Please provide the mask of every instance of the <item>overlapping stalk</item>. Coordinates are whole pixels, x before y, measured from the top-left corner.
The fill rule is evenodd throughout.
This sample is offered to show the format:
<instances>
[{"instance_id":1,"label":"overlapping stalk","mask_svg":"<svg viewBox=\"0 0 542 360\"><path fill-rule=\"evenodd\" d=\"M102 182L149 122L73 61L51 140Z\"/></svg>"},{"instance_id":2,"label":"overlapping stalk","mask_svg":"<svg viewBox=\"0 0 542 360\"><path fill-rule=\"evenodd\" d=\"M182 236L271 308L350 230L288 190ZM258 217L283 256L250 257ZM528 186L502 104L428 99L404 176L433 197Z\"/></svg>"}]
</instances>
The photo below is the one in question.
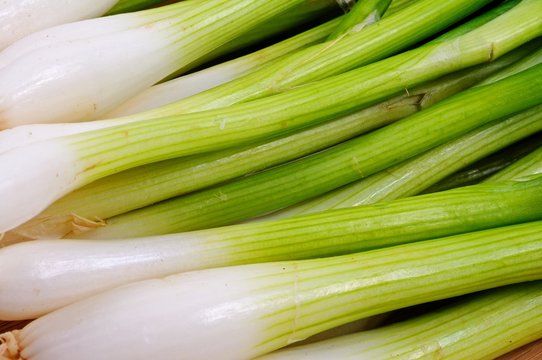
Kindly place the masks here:
<instances>
[{"instance_id":1,"label":"overlapping stalk","mask_svg":"<svg viewBox=\"0 0 542 360\"><path fill-rule=\"evenodd\" d=\"M411 90L407 94L342 118L330 122L283 138L241 148L197 157L192 159L182 158L129 170L100 180L70 194L57 202L33 220L6 234L1 243L6 244L26 239L63 236L71 232L77 233L104 224L99 219L105 219L173 197L197 190L318 151L372 129L380 127L428 107L437 101L452 95L471 86L487 76L508 66L529 52L531 46L521 48L491 64L481 66L442 78Z\"/></svg>"},{"instance_id":2,"label":"overlapping stalk","mask_svg":"<svg viewBox=\"0 0 542 360\"><path fill-rule=\"evenodd\" d=\"M542 148L540 148L499 172L483 181L486 182L495 182L526 177L529 177L538 174L542 174Z\"/></svg>"},{"instance_id":3,"label":"overlapping stalk","mask_svg":"<svg viewBox=\"0 0 542 360\"><path fill-rule=\"evenodd\" d=\"M518 347L536 340L542 336L542 283L532 282L479 293L461 298L439 309L403 322L378 329L304 346L279 351L257 359L266 360L316 360L339 359L347 360L362 359L381 360L395 358L436 358L443 356L450 360L477 359L494 359Z\"/></svg>"},{"instance_id":4,"label":"overlapping stalk","mask_svg":"<svg viewBox=\"0 0 542 360\"><path fill-rule=\"evenodd\" d=\"M127 123L140 120L147 120L158 117L221 107L286 90L296 86L332 75L341 73L357 66L367 64L395 53L406 48L443 29L483 6L490 0L467 1L463 0L448 1L436 4L432 1L424 0L416 3L414 7L399 7L396 13L376 28L371 30L367 29L332 42L333 46L328 43L313 47L287 57L250 75L172 104L120 119L106 120L74 125L64 124L56 126L34 126L20 127L15 133L8 136L12 143L35 141L41 139L83 132ZM296 80L293 73L302 75L302 78ZM388 13L394 11L392 6Z\"/></svg>"},{"instance_id":5,"label":"overlapping stalk","mask_svg":"<svg viewBox=\"0 0 542 360\"><path fill-rule=\"evenodd\" d=\"M377 21L379 21L388 8L392 0L368 0L366 1L357 2L349 13L344 18L331 34L329 35L328 40L333 40L351 32L355 32L359 31L365 27L370 25Z\"/></svg>"},{"instance_id":6,"label":"overlapping stalk","mask_svg":"<svg viewBox=\"0 0 542 360\"><path fill-rule=\"evenodd\" d=\"M131 99L105 116L111 118L125 116L160 107L243 76L255 71L260 67L280 57L322 41L336 26L340 19L334 19L324 24L310 29L303 33L245 56L223 63L214 66L152 87Z\"/></svg>"},{"instance_id":7,"label":"overlapping stalk","mask_svg":"<svg viewBox=\"0 0 542 360\"><path fill-rule=\"evenodd\" d=\"M252 141L326 120L335 115L355 110L418 84L459 69L498 58L513 49L542 34L542 16L531 16L542 9L542 3L536 0L524 0L521 4L482 27L458 38L413 50L365 67L278 95L218 110L155 119L151 122L139 122L46 141L13 150L0 156L0 167L8 166L12 159L25 158L26 163L18 168L25 178L40 177L43 183L39 187L26 181L12 181L16 176L4 182L0 194L9 196L10 204L22 209L21 213L12 213L2 220L1 231L8 230L22 223L38 213L53 201L66 193L102 177L143 164L176 157L221 149L245 141ZM519 107L508 107L508 111L515 112L538 103L538 91L525 93ZM541 67L536 67L513 79L532 76L531 89L539 85L535 73ZM55 158L55 166L44 166L48 158ZM32 159L27 156L28 152L40 155ZM337 89L342 89L342 97L336 98ZM515 17L529 19L518 24ZM488 116L495 115L499 111L490 109ZM505 110L500 116L508 115ZM265 114L263 119L258 113Z\"/></svg>"},{"instance_id":8,"label":"overlapping stalk","mask_svg":"<svg viewBox=\"0 0 542 360\"><path fill-rule=\"evenodd\" d=\"M445 143L490 122L528 108L540 103L542 94L533 91L534 97L526 103L526 89L532 90L542 70L541 64L521 73L492 84L467 90L407 118L366 135L348 141L295 162L282 165L237 181L166 201L156 205L109 218L106 225L80 235L85 238L120 238L128 236L143 236L198 229L229 224L285 207L327 192L390 167ZM527 124L527 128L540 126L540 119L535 118ZM521 134L523 127L521 123L517 132ZM532 133L533 129L526 129L526 133Z\"/></svg>"},{"instance_id":9,"label":"overlapping stalk","mask_svg":"<svg viewBox=\"0 0 542 360\"><path fill-rule=\"evenodd\" d=\"M0 319L25 319L39 316L73 302L114 287L138 280L160 277L179 272L233 265L331 256L385 247L448 235L542 219L542 177L525 182L480 185L399 200L383 204L346 209L275 221L241 225L147 238L98 241L70 240L40 240L9 246L0 250Z\"/></svg>"},{"instance_id":10,"label":"overlapping stalk","mask_svg":"<svg viewBox=\"0 0 542 360\"><path fill-rule=\"evenodd\" d=\"M278 212L256 219L258 221L283 218L335 208L343 208L365 204L369 204L418 194L433 184L467 165L534 133L542 130L542 104L505 120L493 122L411 159L354 183L350 184L319 197L296 205Z\"/></svg>"},{"instance_id":11,"label":"overlapping stalk","mask_svg":"<svg viewBox=\"0 0 542 360\"><path fill-rule=\"evenodd\" d=\"M515 163L534 151L542 145L542 133L538 133L530 136L500 150L482 159L477 161L437 182L424 190L421 194L447 190L458 187L476 184L503 170L509 166Z\"/></svg>"},{"instance_id":12,"label":"overlapping stalk","mask_svg":"<svg viewBox=\"0 0 542 360\"><path fill-rule=\"evenodd\" d=\"M344 256L320 259L258 264L198 271L175 275L161 279L143 281L114 289L68 306L42 317L14 334L3 334L3 339L8 341L8 359L20 356L31 360L52 359L94 359L95 354L112 354L121 359L171 358L180 353L191 360L220 358L226 360L253 358L283 347L328 329L365 317L408 306L520 282L539 280L542 276L542 223L535 222L471 233ZM244 336L231 336L233 332Z\"/></svg>"},{"instance_id":13,"label":"overlapping stalk","mask_svg":"<svg viewBox=\"0 0 542 360\"><path fill-rule=\"evenodd\" d=\"M32 34L0 53L0 130L23 124L79 121L93 119L110 111L127 100L183 67L193 63L207 54L284 11L305 3L303 0L277 0L272 2L261 0L212 0L203 2L184 2L141 12L113 16L62 25ZM337 6L333 0L321 0L311 3L315 6ZM60 66L64 71L57 71Z\"/></svg>"}]
</instances>

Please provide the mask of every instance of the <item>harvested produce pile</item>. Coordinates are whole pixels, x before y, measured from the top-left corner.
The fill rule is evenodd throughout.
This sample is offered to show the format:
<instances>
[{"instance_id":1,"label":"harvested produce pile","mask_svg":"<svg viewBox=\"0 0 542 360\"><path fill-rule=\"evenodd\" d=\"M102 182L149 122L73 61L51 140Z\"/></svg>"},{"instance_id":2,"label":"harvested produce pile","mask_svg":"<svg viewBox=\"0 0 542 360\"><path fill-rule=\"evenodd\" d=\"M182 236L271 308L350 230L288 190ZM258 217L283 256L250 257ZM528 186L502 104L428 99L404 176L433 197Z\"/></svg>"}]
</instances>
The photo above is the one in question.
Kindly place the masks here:
<instances>
[{"instance_id":1,"label":"harvested produce pile","mask_svg":"<svg viewBox=\"0 0 542 360\"><path fill-rule=\"evenodd\" d=\"M0 2L0 321L12 321L16 330L0 334L0 359L235 359L493 359L542 338L542 0L195 0L173 1L138 0L64 1L18 1Z\"/></svg>"}]
</instances>

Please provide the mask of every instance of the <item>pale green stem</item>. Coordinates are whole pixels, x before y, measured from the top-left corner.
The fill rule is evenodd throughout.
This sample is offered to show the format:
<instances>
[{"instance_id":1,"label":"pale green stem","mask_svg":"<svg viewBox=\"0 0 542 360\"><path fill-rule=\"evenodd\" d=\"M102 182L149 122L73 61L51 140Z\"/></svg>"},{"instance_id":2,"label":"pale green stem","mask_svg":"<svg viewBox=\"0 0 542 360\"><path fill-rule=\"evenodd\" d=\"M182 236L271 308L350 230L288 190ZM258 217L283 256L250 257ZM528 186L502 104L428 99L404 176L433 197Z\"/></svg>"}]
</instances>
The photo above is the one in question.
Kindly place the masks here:
<instances>
[{"instance_id":1,"label":"pale green stem","mask_svg":"<svg viewBox=\"0 0 542 360\"><path fill-rule=\"evenodd\" d=\"M532 16L538 12L542 14L542 3L535 0L524 0L521 4L489 23L461 37L444 42L427 46L303 87L270 97L221 109L143 121L66 137L57 140L73 147L87 170L79 175L77 187L122 170L155 161L225 148L243 141L250 141L279 134L289 130L321 122L339 114L352 111L375 102L400 91L459 69L496 59L507 52L542 34L542 15ZM536 97L532 92L528 92L524 98ZM523 20L518 25L518 18ZM533 81L535 87L539 82Z\"/></svg>"},{"instance_id":2,"label":"pale green stem","mask_svg":"<svg viewBox=\"0 0 542 360\"><path fill-rule=\"evenodd\" d=\"M262 303L270 304L269 312L263 317L267 324L265 340L260 343L258 349L263 354L327 329L361 318L400 308L515 283L542 279L542 222L535 222L465 234L429 241L410 244L339 257L290 262L276 263L276 273L264 277L255 275L254 282L258 279L264 284L253 290L252 295ZM275 285L269 289L269 283Z\"/></svg>"},{"instance_id":3,"label":"pale green stem","mask_svg":"<svg viewBox=\"0 0 542 360\"><path fill-rule=\"evenodd\" d=\"M433 184L467 165L538 131L542 131L542 104L527 111L511 117L505 121L498 121L487 125L475 130L470 133L398 165L386 169L381 172L314 199L260 219L258 221L288 217L330 209L343 208L385 201L418 194Z\"/></svg>"},{"instance_id":4,"label":"pale green stem","mask_svg":"<svg viewBox=\"0 0 542 360\"><path fill-rule=\"evenodd\" d=\"M531 282L497 289L463 297L442 308L409 320L377 329L301 347L282 350L257 359L274 360L369 359L373 360L396 359L434 359L461 360L468 359L491 360L542 337L542 282Z\"/></svg>"},{"instance_id":5,"label":"pale green stem","mask_svg":"<svg viewBox=\"0 0 542 360\"><path fill-rule=\"evenodd\" d=\"M542 64L521 73L487 86L470 89L441 102L421 112L369 134L346 142L324 151L305 158L301 161L289 163L254 175L241 180L161 203L157 205L110 218L106 227L91 232L86 236L103 238L152 235L228 224L284 207L318 195L375 173L462 135L492 121L530 107L542 101L542 91L534 90L537 85L542 89Z\"/></svg>"},{"instance_id":6,"label":"pale green stem","mask_svg":"<svg viewBox=\"0 0 542 360\"><path fill-rule=\"evenodd\" d=\"M383 126L431 105L440 100L468 88L490 74L512 63L523 55L524 49L519 49L493 63L453 74L411 90L400 98L388 101L353 114L287 137L256 145L196 157L192 159L180 158L133 169L102 179L72 193L57 202L36 218L16 229L7 233L3 243L9 243L27 239L56 236L63 236L71 231L101 225L101 221L92 222L92 220L105 219L176 196L193 191L300 157L325 148L372 129Z\"/></svg>"},{"instance_id":7,"label":"pale green stem","mask_svg":"<svg viewBox=\"0 0 542 360\"><path fill-rule=\"evenodd\" d=\"M271 62L285 55L323 41L341 19L335 19L285 40L239 58L216 65L188 75L159 84L131 99L105 116L110 118L134 114L168 104L188 96L188 91L192 94L214 87L231 80L246 75ZM288 25L275 18L275 22L281 23L281 29ZM185 89L196 86L197 90ZM262 31L255 32L261 36ZM210 84L207 88L203 88L206 84ZM208 55L213 57L214 53Z\"/></svg>"}]
</instances>

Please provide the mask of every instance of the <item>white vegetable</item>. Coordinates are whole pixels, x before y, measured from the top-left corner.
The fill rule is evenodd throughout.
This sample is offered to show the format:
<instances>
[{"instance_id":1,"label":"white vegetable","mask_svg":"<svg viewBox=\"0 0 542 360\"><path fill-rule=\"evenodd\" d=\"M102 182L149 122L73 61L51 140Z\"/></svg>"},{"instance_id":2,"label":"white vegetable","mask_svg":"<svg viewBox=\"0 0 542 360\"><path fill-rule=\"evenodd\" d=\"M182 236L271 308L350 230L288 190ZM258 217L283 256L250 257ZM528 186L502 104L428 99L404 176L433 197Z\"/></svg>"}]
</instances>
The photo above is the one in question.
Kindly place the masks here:
<instances>
[{"instance_id":1,"label":"white vegetable","mask_svg":"<svg viewBox=\"0 0 542 360\"><path fill-rule=\"evenodd\" d=\"M361 318L399 308L513 283L540 279L542 263L541 222L490 230L334 258L272 263L213 269L175 275L161 279L143 281L114 289L68 306L37 319L19 332L1 335L1 340L7 341L1 354L9 359L44 360L101 359L130 360L147 359L228 360L251 359L326 330Z\"/></svg>"},{"instance_id":2,"label":"white vegetable","mask_svg":"<svg viewBox=\"0 0 542 360\"><path fill-rule=\"evenodd\" d=\"M52 202L61 193L70 192L69 183L77 178L79 173L84 172L84 167L73 161L73 157L62 144L48 143L38 143L19 148L2 154L2 162L10 172L0 177L0 192L2 192L2 202L12 209L1 212L0 224L15 223L25 220L20 211L13 211L17 208L26 209L31 212L43 210L43 205L40 201L36 201L36 197L42 196ZM20 186L28 187L28 191L20 192ZM28 170L30 166L32 170L30 174Z\"/></svg>"},{"instance_id":3,"label":"white vegetable","mask_svg":"<svg viewBox=\"0 0 542 360\"><path fill-rule=\"evenodd\" d=\"M189 6L185 2L151 10L62 25L30 36L13 45L0 55L0 129L23 124L79 121L97 118L179 69L192 63L206 54L283 11L303 2L303 0L279 0L272 3L262 0L211 0L203 2L196 2Z\"/></svg>"},{"instance_id":4,"label":"white vegetable","mask_svg":"<svg viewBox=\"0 0 542 360\"><path fill-rule=\"evenodd\" d=\"M5 48L17 40L34 32L53 26L70 22L96 17L103 14L119 1L117 0L7 0L0 0L0 50Z\"/></svg>"},{"instance_id":5,"label":"white vegetable","mask_svg":"<svg viewBox=\"0 0 542 360\"><path fill-rule=\"evenodd\" d=\"M264 223L247 224L153 237L116 240L43 240L25 242L0 249L0 320L18 320L38 317L72 303L120 285L142 280L161 277L181 272L244 264L330 256L392 246L399 244L533 220L542 219L542 210L539 205L542 200L542 176L531 181L490 185L479 185L380 204L328 212Z\"/></svg>"}]
</instances>

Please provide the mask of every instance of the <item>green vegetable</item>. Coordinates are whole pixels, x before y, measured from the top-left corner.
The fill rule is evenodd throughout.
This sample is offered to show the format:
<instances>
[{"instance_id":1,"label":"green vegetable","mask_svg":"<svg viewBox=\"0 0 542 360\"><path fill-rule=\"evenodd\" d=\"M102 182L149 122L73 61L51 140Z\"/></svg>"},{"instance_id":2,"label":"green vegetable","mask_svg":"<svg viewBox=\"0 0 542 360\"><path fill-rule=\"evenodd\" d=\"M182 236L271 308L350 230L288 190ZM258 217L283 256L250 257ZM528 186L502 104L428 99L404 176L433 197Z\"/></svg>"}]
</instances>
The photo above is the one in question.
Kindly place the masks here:
<instances>
[{"instance_id":1,"label":"green vegetable","mask_svg":"<svg viewBox=\"0 0 542 360\"><path fill-rule=\"evenodd\" d=\"M392 359L426 359L443 358L451 360L476 359L494 359L512 350L542 337L542 282L532 282L493 290L463 297L433 312L396 324L373 330L316 343L312 345L293 347L257 359L264 360L297 360L308 359L315 360L340 359L344 360L365 359L379 360Z\"/></svg>"},{"instance_id":2,"label":"green vegetable","mask_svg":"<svg viewBox=\"0 0 542 360\"><path fill-rule=\"evenodd\" d=\"M96 354L112 354L121 359L174 358L179 355L191 360L224 359L249 359L260 356L336 326L369 316L408 306L515 283L542 279L542 221L499 228L338 257L247 265L183 273L160 279L141 281L116 288L65 307L40 318L9 338L11 354L32 355L33 360L50 359L93 359Z\"/></svg>"},{"instance_id":3,"label":"green vegetable","mask_svg":"<svg viewBox=\"0 0 542 360\"><path fill-rule=\"evenodd\" d=\"M88 238L114 238L160 234L198 229L229 224L285 207L316 196L383 170L453 139L490 122L528 108L542 101L542 91L538 91L537 85L542 89L542 64L493 84L467 90L407 118L364 136L353 139L319 153L314 154L301 160L280 166L231 183L163 202L159 204L110 218L105 226L82 235ZM536 119L534 127L542 122Z\"/></svg>"}]
</instances>

